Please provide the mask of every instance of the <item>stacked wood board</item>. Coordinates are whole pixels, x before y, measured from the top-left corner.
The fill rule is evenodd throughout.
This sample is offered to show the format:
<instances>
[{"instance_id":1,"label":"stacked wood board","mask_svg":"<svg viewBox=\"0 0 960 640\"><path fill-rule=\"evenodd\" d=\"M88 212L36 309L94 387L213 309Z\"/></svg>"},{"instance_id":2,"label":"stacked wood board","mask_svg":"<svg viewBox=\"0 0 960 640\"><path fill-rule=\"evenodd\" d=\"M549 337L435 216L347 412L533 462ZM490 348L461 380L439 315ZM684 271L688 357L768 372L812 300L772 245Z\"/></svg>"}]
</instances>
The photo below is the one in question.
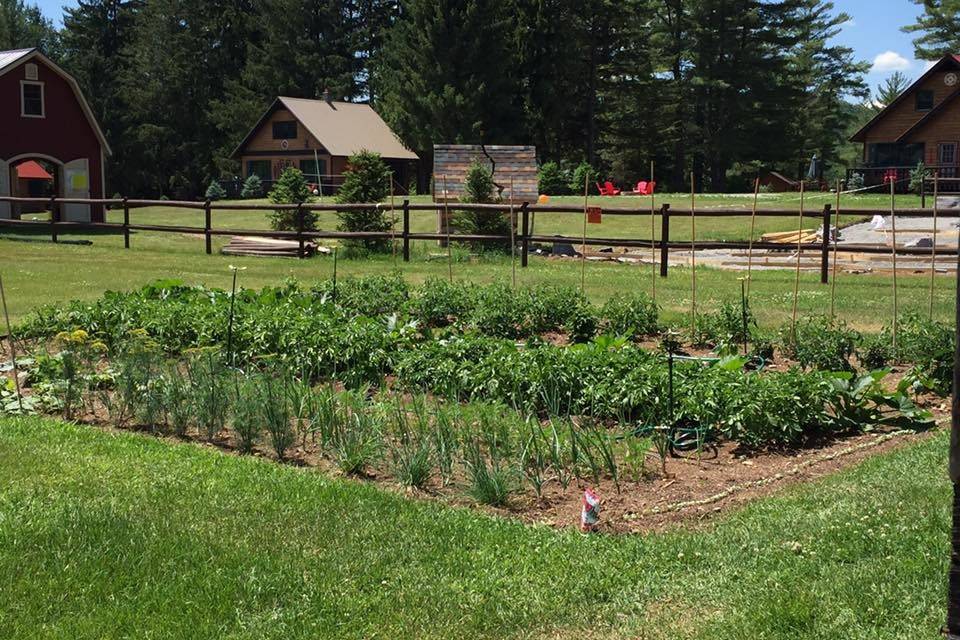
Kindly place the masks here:
<instances>
[{"instance_id":1,"label":"stacked wood board","mask_svg":"<svg viewBox=\"0 0 960 640\"><path fill-rule=\"evenodd\" d=\"M232 236L228 244L220 251L225 255L275 257L299 257L299 243L295 241L268 238ZM317 252L317 246L313 243L307 241L304 245L305 255L312 256Z\"/></svg>"},{"instance_id":2,"label":"stacked wood board","mask_svg":"<svg viewBox=\"0 0 960 640\"><path fill-rule=\"evenodd\" d=\"M468 167L474 162L480 162L493 169L493 181L503 187L502 199L506 201L512 199L519 203L524 201L535 203L539 195L536 147L528 145L462 145L447 144L434 146L434 163L433 172L435 201L459 201L464 192L464 183ZM513 192L510 191L511 178L513 182ZM444 177L447 185L444 193Z\"/></svg>"},{"instance_id":3,"label":"stacked wood board","mask_svg":"<svg viewBox=\"0 0 960 640\"><path fill-rule=\"evenodd\" d=\"M818 241L818 236L815 229L803 229L799 231L775 232L763 234L760 239L764 242L787 245L802 243L813 243Z\"/></svg>"}]
</instances>

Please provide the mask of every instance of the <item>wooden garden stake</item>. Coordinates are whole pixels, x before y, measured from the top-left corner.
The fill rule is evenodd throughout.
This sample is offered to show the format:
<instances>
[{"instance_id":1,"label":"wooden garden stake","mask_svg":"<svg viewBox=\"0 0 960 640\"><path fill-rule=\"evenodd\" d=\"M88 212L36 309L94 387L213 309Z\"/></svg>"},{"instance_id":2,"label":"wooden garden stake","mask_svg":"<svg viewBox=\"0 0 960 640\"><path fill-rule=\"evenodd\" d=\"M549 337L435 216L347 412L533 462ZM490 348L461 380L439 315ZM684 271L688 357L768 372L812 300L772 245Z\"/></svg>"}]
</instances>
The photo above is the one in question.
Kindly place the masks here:
<instances>
[{"instance_id":1,"label":"wooden garden stake","mask_svg":"<svg viewBox=\"0 0 960 640\"><path fill-rule=\"evenodd\" d=\"M232 283L227 338L227 355L231 367L235 366L235 359L233 354L232 341L235 312L235 302L238 272L245 269L245 267L237 267L233 265L228 265L232 273Z\"/></svg>"},{"instance_id":2,"label":"wooden garden stake","mask_svg":"<svg viewBox=\"0 0 960 640\"><path fill-rule=\"evenodd\" d=\"M841 203L841 183L839 178L837 182L835 223L836 233L833 240L834 248L832 259L831 305L830 308L830 318L832 323L835 316L835 299L837 276L837 267L838 247Z\"/></svg>"},{"instance_id":3,"label":"wooden garden stake","mask_svg":"<svg viewBox=\"0 0 960 640\"><path fill-rule=\"evenodd\" d=\"M691 323L692 337L696 340L696 296L697 292L696 277L696 234L695 185L695 175L691 171L691 290L692 294L691 299Z\"/></svg>"},{"instance_id":4,"label":"wooden garden stake","mask_svg":"<svg viewBox=\"0 0 960 640\"><path fill-rule=\"evenodd\" d=\"M931 270L929 304L929 317L932 321L933 316L935 285L936 263L937 222L938 210L938 184L939 176L937 172L934 177L934 187L933 226L933 233L931 253Z\"/></svg>"},{"instance_id":5,"label":"wooden garden stake","mask_svg":"<svg viewBox=\"0 0 960 640\"><path fill-rule=\"evenodd\" d=\"M752 207L750 230L748 245L748 260L746 282L746 297L749 299L751 278L753 250L753 245L755 229L755 224L758 201L759 187L759 176L755 180L754 197Z\"/></svg>"},{"instance_id":6,"label":"wooden garden stake","mask_svg":"<svg viewBox=\"0 0 960 640\"><path fill-rule=\"evenodd\" d=\"M583 224L581 256L581 294L584 294L585 290L585 275L586 253L586 237L588 213L589 178L589 173L585 171L584 201Z\"/></svg>"},{"instance_id":7,"label":"wooden garden stake","mask_svg":"<svg viewBox=\"0 0 960 640\"><path fill-rule=\"evenodd\" d=\"M389 189L391 213L391 245L394 267L396 267L397 258L396 243L396 217L394 191L393 177L392 173L388 175L389 183Z\"/></svg>"},{"instance_id":8,"label":"wooden garden stake","mask_svg":"<svg viewBox=\"0 0 960 640\"><path fill-rule=\"evenodd\" d=\"M338 248L336 245L333 249L333 272L332 295L332 302L336 303L337 287L337 277L338 255Z\"/></svg>"},{"instance_id":9,"label":"wooden garden stake","mask_svg":"<svg viewBox=\"0 0 960 640\"><path fill-rule=\"evenodd\" d=\"M448 203L448 197L446 177L444 174L441 178L442 182L443 196L443 205L445 224L447 249L448 277L450 282L453 283L452 262L452 248L450 240L451 235L449 210Z\"/></svg>"},{"instance_id":10,"label":"wooden garden stake","mask_svg":"<svg viewBox=\"0 0 960 640\"><path fill-rule=\"evenodd\" d=\"M657 266L656 263L657 253L655 244L656 240L655 223L656 207L655 209L654 165L654 161L650 162L650 193L651 197L650 208L651 248L651 266L652 288L652 300L656 304L656 295Z\"/></svg>"},{"instance_id":11,"label":"wooden garden stake","mask_svg":"<svg viewBox=\"0 0 960 640\"><path fill-rule=\"evenodd\" d=\"M898 318L898 299L896 242L897 244L897 238L895 208L895 190L896 180L890 179L890 196L892 244L892 262L893 276L892 280L893 288L893 312L892 335L893 350L895 354L897 350Z\"/></svg>"},{"instance_id":12,"label":"wooden garden stake","mask_svg":"<svg viewBox=\"0 0 960 640\"><path fill-rule=\"evenodd\" d=\"M516 253L515 230L514 185L514 178L511 174L510 181L510 233L511 255L512 279L512 285L515 290L516 287Z\"/></svg>"},{"instance_id":13,"label":"wooden garden stake","mask_svg":"<svg viewBox=\"0 0 960 640\"><path fill-rule=\"evenodd\" d=\"M802 234L804 207L804 181L800 180L800 202L798 218L798 228L797 251L795 266L795 279L793 301L791 325L791 339L796 343L796 329L800 273L803 232Z\"/></svg>"},{"instance_id":14,"label":"wooden garden stake","mask_svg":"<svg viewBox=\"0 0 960 640\"><path fill-rule=\"evenodd\" d=\"M3 310L7 329L7 335L10 351L12 363L15 388L17 396L19 410L22 415L23 411L22 394L20 387L14 339L5 296L5 291L3 285L2 276L0 276L0 301L2 301Z\"/></svg>"}]
</instances>

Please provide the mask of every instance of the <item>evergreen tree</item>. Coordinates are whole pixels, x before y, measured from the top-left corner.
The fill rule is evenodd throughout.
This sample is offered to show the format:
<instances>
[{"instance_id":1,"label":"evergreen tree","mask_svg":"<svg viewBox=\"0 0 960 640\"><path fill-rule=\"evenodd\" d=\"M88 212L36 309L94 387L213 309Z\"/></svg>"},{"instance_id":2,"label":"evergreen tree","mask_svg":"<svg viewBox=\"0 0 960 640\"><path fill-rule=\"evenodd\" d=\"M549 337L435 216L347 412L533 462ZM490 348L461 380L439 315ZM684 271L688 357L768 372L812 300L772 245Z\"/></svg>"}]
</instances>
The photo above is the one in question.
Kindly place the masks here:
<instances>
[{"instance_id":1,"label":"evergreen tree","mask_svg":"<svg viewBox=\"0 0 960 640\"><path fill-rule=\"evenodd\" d=\"M889 105L907 89L910 83L906 76L901 72L897 71L887 78L882 85L878 86L876 96L873 102L874 109L878 111Z\"/></svg>"},{"instance_id":2,"label":"evergreen tree","mask_svg":"<svg viewBox=\"0 0 960 640\"><path fill-rule=\"evenodd\" d=\"M410 0L403 4L403 12L388 34L382 53L382 62L391 72L382 77L378 105L383 116L403 141L420 155L422 162L431 163L433 143L523 143L527 137L521 119L516 57L510 44L511 22L507 3L496 0Z\"/></svg>"},{"instance_id":3,"label":"evergreen tree","mask_svg":"<svg viewBox=\"0 0 960 640\"><path fill-rule=\"evenodd\" d=\"M349 158L341 186L335 200L341 204L364 203L378 203L384 200L389 194L390 171L378 153L362 151ZM339 230L357 232L382 232L391 229L391 223L386 220L380 208L337 211L340 219ZM361 240L344 243L349 247L357 248L361 247L367 250L383 250L390 245L382 240Z\"/></svg>"},{"instance_id":4,"label":"evergreen tree","mask_svg":"<svg viewBox=\"0 0 960 640\"><path fill-rule=\"evenodd\" d=\"M27 5L21 0L0 0L0 50L7 50L33 48L38 48L46 54L56 58L58 54L58 35L51 21L45 18L39 8L35 5Z\"/></svg>"},{"instance_id":5,"label":"evergreen tree","mask_svg":"<svg viewBox=\"0 0 960 640\"><path fill-rule=\"evenodd\" d=\"M276 182L268 195L269 201L273 204L300 204L314 201L310 191L306 180L302 172L294 167L287 167ZM296 209L277 209L268 213L273 230L290 231L298 230L298 215ZM316 212L311 210L303 211L304 219L304 230L310 231L315 230L318 217Z\"/></svg>"},{"instance_id":6,"label":"evergreen tree","mask_svg":"<svg viewBox=\"0 0 960 640\"><path fill-rule=\"evenodd\" d=\"M913 3L922 7L923 11L914 25L904 27L904 32L921 34L914 39L915 54L919 59L930 60L935 60L945 55L960 52L960 0L913 0Z\"/></svg>"}]
</instances>

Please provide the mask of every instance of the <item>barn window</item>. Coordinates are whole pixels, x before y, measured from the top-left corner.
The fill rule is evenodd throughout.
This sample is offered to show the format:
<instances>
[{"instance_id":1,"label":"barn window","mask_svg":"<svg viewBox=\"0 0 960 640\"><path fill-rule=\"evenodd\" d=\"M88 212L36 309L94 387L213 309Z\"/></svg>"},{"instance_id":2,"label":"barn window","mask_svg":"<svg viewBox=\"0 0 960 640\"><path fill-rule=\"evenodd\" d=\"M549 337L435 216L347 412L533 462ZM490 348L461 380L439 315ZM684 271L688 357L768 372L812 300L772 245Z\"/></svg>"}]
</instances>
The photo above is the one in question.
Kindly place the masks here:
<instances>
[{"instance_id":1,"label":"barn window","mask_svg":"<svg viewBox=\"0 0 960 640\"><path fill-rule=\"evenodd\" d=\"M288 140L297 138L297 125L296 121L277 121L273 123L273 139L278 140Z\"/></svg>"},{"instance_id":2,"label":"barn window","mask_svg":"<svg viewBox=\"0 0 960 640\"><path fill-rule=\"evenodd\" d=\"M44 92L44 87L42 83L25 81L21 83L21 115L25 117L45 117Z\"/></svg>"},{"instance_id":3,"label":"barn window","mask_svg":"<svg viewBox=\"0 0 960 640\"><path fill-rule=\"evenodd\" d=\"M916 92L916 111L931 111L934 105L934 92L931 90L921 90Z\"/></svg>"}]
</instances>

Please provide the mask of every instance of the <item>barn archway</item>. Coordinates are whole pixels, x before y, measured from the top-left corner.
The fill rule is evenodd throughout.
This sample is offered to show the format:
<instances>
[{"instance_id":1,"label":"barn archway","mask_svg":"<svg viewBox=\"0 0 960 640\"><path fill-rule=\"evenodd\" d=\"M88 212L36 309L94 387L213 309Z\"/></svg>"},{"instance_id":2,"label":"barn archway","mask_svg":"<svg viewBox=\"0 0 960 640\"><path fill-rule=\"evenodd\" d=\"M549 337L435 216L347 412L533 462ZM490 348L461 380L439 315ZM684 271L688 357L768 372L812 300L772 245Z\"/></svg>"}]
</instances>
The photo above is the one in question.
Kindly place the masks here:
<instances>
[{"instance_id":1,"label":"barn archway","mask_svg":"<svg viewBox=\"0 0 960 640\"><path fill-rule=\"evenodd\" d=\"M7 164L10 195L16 197L42 198L62 197L61 175L62 165L55 160L44 156L17 158ZM25 215L38 219L49 219L53 212L48 203L12 203L11 212L13 218L22 219Z\"/></svg>"}]
</instances>

